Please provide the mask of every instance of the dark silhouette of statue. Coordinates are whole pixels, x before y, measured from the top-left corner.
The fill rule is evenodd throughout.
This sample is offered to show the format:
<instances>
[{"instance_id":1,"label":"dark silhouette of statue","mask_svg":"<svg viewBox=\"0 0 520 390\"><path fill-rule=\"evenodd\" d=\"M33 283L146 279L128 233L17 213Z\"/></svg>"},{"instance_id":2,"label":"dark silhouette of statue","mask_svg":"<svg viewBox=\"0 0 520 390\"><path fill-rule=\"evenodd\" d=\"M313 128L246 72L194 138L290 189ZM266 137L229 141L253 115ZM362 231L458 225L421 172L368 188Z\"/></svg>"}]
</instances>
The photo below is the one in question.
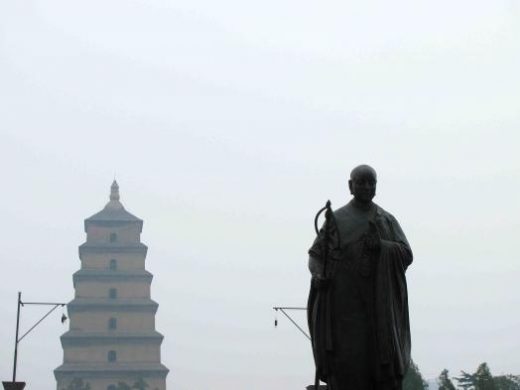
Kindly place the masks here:
<instances>
[{"instance_id":1,"label":"dark silhouette of statue","mask_svg":"<svg viewBox=\"0 0 520 390\"><path fill-rule=\"evenodd\" d=\"M308 307L308 315L317 377L328 384L328 390L401 390L403 378L409 365L411 348L407 291L405 272L413 257L409 244L398 222L391 214L372 202L376 192L377 176L374 169L366 165L360 165L351 172L349 186L353 199L344 206L332 212L329 201L326 207L326 220L309 251L309 266L312 276Z\"/></svg>"}]
</instances>

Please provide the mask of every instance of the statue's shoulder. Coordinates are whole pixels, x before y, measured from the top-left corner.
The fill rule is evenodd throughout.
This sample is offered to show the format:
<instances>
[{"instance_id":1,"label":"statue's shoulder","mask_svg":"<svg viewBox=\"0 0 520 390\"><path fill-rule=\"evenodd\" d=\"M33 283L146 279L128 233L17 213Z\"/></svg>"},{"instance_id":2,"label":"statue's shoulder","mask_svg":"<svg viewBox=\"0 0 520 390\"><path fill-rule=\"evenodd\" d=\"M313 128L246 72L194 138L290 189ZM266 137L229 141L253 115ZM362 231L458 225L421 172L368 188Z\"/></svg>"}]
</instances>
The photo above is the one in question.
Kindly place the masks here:
<instances>
[{"instance_id":1,"label":"statue's shoulder","mask_svg":"<svg viewBox=\"0 0 520 390\"><path fill-rule=\"evenodd\" d=\"M347 203L347 204L333 211L335 217L340 218L347 215L351 213L352 205L351 207L350 203Z\"/></svg>"}]
</instances>

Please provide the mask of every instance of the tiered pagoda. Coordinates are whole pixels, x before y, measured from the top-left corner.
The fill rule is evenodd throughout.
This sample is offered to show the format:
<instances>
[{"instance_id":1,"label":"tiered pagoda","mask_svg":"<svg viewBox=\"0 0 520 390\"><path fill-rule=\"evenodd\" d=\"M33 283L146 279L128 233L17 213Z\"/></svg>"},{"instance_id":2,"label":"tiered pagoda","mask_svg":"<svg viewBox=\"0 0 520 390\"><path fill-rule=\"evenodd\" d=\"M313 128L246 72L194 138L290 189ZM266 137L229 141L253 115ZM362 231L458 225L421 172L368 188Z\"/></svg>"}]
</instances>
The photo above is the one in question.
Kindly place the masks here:
<instances>
[{"instance_id":1,"label":"tiered pagoda","mask_svg":"<svg viewBox=\"0 0 520 390\"><path fill-rule=\"evenodd\" d=\"M155 330L155 315L159 305L150 298L152 274L145 269L147 246L140 242L143 221L125 210L120 200L118 183L114 181L111 187L110 200L103 210L85 220L86 242L79 246L80 270L73 274L75 297L68 305L70 328L61 338L64 355L63 364L54 371L58 390L86 389L89 384L91 390L117 390L124 387L152 390L165 390L168 370L161 362L160 347L164 337Z\"/></svg>"}]
</instances>

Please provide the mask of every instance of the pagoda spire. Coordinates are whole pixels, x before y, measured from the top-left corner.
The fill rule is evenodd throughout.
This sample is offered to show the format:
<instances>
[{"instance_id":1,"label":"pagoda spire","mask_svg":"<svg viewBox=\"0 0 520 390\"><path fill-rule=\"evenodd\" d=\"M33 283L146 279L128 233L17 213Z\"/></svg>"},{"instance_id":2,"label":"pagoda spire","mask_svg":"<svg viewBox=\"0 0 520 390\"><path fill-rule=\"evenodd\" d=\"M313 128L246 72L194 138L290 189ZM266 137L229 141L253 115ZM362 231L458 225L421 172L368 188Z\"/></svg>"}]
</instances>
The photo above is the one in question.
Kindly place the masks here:
<instances>
[{"instance_id":1,"label":"pagoda spire","mask_svg":"<svg viewBox=\"0 0 520 390\"><path fill-rule=\"evenodd\" d=\"M119 186L115 178L111 186L110 198L110 201L120 201Z\"/></svg>"}]
</instances>

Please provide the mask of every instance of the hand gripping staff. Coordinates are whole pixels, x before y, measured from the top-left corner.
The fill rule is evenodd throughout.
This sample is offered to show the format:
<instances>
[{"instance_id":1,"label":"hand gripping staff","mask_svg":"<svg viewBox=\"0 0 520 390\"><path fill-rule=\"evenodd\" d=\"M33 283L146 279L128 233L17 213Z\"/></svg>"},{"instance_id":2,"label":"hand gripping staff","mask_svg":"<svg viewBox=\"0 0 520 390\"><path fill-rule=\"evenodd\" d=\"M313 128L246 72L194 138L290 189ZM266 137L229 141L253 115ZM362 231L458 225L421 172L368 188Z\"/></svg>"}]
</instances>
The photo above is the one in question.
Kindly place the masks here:
<instances>
[{"instance_id":1,"label":"hand gripping staff","mask_svg":"<svg viewBox=\"0 0 520 390\"><path fill-rule=\"evenodd\" d=\"M331 285L331 279L335 268L333 258L335 253L340 247L338 230L335 218L329 200L323 208L319 210L315 218L314 223L319 247L320 257L318 260L323 262L323 271L321 275L312 279L307 308L308 321L312 344L316 369L315 380L315 389L317 390L319 385L320 380L327 382L329 374L329 366L328 357L334 350L332 334L332 321L330 289ZM325 221L321 230L318 230L318 218L325 210Z\"/></svg>"}]
</instances>

